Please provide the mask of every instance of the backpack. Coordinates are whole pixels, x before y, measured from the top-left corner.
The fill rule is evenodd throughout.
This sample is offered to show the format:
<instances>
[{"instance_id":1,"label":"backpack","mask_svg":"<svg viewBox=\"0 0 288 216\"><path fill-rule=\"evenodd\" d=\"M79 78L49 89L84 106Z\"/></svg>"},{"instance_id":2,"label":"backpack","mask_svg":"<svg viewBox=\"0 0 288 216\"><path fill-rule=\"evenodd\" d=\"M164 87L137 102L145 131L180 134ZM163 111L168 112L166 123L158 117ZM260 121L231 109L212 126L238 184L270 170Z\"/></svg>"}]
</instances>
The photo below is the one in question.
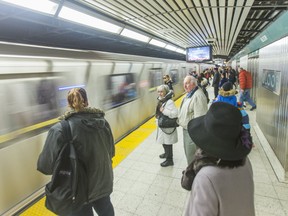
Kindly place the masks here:
<instances>
[{"instance_id":1,"label":"backpack","mask_svg":"<svg viewBox=\"0 0 288 216\"><path fill-rule=\"evenodd\" d=\"M88 188L86 171L83 163L79 159L73 143L70 127L68 121L64 120L60 122L63 129L64 134L65 143L61 150L55 162L53 170L52 177L51 181L47 184L45 188L46 198L45 204L46 208L58 215L64 215L80 210L87 201Z\"/></svg>"}]
</instances>

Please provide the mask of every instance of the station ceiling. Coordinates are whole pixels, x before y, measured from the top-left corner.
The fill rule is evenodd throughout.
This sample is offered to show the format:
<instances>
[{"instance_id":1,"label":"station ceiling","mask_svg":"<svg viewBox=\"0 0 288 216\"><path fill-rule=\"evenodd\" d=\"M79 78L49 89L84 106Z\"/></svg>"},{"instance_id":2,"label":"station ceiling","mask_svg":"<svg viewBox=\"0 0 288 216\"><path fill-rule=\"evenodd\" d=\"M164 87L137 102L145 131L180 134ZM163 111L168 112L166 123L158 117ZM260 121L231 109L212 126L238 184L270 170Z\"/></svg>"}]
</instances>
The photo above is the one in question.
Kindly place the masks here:
<instances>
[{"instance_id":1,"label":"station ceiling","mask_svg":"<svg viewBox=\"0 0 288 216\"><path fill-rule=\"evenodd\" d=\"M259 0L58 0L54 0L61 5L67 5L78 8L90 14L98 15L114 22L175 46L181 48L209 45L213 46L213 57L228 60L236 54L271 23L277 19L281 13L288 9L288 1L280 0L263 1ZM49 16L11 5L0 0L0 41L12 42L47 46L90 50L95 50L147 56L185 60L185 55L144 43L118 35L91 28L61 19L57 15ZM35 4L40 4L41 0L35 0Z\"/></svg>"}]
</instances>

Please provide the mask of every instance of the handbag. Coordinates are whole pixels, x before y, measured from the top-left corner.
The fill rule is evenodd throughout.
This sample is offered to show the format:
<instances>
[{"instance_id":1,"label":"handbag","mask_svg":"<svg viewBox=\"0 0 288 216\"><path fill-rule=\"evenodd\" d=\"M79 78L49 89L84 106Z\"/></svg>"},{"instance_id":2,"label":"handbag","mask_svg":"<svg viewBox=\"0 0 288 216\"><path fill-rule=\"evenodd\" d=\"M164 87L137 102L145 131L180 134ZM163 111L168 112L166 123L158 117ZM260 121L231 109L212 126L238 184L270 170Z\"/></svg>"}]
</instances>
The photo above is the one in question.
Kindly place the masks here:
<instances>
[{"instance_id":1,"label":"handbag","mask_svg":"<svg viewBox=\"0 0 288 216\"><path fill-rule=\"evenodd\" d=\"M191 191L192 186L194 178L195 178L196 174L193 168L194 164L193 162L183 171L182 172L181 184L182 188L183 188L189 191Z\"/></svg>"},{"instance_id":2,"label":"handbag","mask_svg":"<svg viewBox=\"0 0 288 216\"><path fill-rule=\"evenodd\" d=\"M174 128L179 126L177 122L177 119L179 118L170 118L162 113L161 113L158 119L158 126L161 128Z\"/></svg>"},{"instance_id":3,"label":"handbag","mask_svg":"<svg viewBox=\"0 0 288 216\"><path fill-rule=\"evenodd\" d=\"M220 159L209 156L201 149L198 148L195 153L195 158L182 173L181 184L182 188L187 189L185 190L191 191L193 182L197 174L200 170L202 168L206 166L213 166L218 165L218 164L220 161Z\"/></svg>"}]
</instances>

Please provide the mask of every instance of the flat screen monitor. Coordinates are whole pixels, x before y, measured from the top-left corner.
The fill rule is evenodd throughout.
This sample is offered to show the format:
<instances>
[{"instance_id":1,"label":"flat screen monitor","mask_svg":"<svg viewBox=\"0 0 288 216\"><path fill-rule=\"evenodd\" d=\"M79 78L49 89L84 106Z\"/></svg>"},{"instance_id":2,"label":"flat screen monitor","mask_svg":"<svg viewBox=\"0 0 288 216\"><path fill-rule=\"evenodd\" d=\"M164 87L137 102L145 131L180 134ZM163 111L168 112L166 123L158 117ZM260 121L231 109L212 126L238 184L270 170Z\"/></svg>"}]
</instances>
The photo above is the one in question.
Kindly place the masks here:
<instances>
[{"instance_id":1,"label":"flat screen monitor","mask_svg":"<svg viewBox=\"0 0 288 216\"><path fill-rule=\"evenodd\" d=\"M211 61L212 59L212 47L210 46L203 46L199 47L190 47L186 49L186 61L189 62L196 62Z\"/></svg>"}]
</instances>

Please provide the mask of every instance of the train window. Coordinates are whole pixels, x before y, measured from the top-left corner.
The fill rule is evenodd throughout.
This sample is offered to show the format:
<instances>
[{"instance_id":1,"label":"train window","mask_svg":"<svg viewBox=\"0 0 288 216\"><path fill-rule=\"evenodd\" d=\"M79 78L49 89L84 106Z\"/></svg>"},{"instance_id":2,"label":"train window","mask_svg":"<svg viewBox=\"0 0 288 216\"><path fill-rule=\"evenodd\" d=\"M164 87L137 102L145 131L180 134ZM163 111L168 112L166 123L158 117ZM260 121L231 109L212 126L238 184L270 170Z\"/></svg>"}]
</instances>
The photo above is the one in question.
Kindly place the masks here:
<instances>
[{"instance_id":1,"label":"train window","mask_svg":"<svg viewBox=\"0 0 288 216\"><path fill-rule=\"evenodd\" d=\"M136 84L135 79L135 74L133 73L127 73L123 74L115 74L107 76L107 88L106 95L104 103L104 105L107 109L119 106L124 104L135 99L137 96Z\"/></svg>"},{"instance_id":2,"label":"train window","mask_svg":"<svg viewBox=\"0 0 288 216\"><path fill-rule=\"evenodd\" d=\"M163 84L163 77L162 68L151 68L149 71L149 82L150 84L149 91L155 91L158 86L162 84Z\"/></svg>"},{"instance_id":3,"label":"train window","mask_svg":"<svg viewBox=\"0 0 288 216\"><path fill-rule=\"evenodd\" d=\"M179 81L179 76L178 69L174 69L170 70L169 74L172 80L173 84L173 85L178 83Z\"/></svg>"}]
</instances>

